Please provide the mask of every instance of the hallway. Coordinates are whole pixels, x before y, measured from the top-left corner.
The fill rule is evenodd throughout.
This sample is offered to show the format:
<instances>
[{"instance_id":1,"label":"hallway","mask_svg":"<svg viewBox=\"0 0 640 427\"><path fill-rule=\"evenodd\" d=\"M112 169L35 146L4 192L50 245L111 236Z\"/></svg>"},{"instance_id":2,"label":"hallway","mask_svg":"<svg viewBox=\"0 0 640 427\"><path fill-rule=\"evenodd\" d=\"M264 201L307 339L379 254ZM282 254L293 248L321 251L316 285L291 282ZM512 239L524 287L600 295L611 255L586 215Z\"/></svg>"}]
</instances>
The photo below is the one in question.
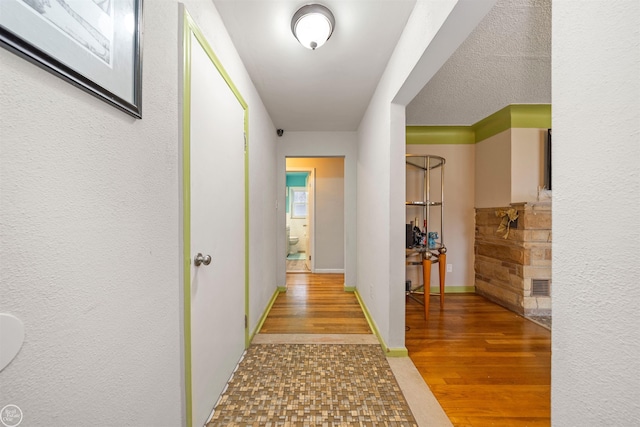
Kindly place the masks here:
<instances>
[{"instance_id":1,"label":"hallway","mask_svg":"<svg viewBox=\"0 0 640 427\"><path fill-rule=\"evenodd\" d=\"M243 425L256 421L261 425L325 425L452 426L417 371L408 358L387 358L371 330L354 293L344 291L344 274L287 274L287 291L278 295L260 331L255 337L216 407L210 426L235 425L238 421Z\"/></svg>"},{"instance_id":2,"label":"hallway","mask_svg":"<svg viewBox=\"0 0 640 427\"><path fill-rule=\"evenodd\" d=\"M411 360L450 419L454 426L481 426L485 425L512 426L518 425L539 426L550 426L550 331L479 296L471 294L448 295L444 311L439 311L439 298L431 298L430 320L425 324L422 305L407 299L406 324L406 345ZM254 342L305 342L303 337L313 335L329 342L328 334L352 335L352 342L377 342L371 332L355 296L343 290L343 274L288 274L287 280L288 291L279 295Z\"/></svg>"}]
</instances>

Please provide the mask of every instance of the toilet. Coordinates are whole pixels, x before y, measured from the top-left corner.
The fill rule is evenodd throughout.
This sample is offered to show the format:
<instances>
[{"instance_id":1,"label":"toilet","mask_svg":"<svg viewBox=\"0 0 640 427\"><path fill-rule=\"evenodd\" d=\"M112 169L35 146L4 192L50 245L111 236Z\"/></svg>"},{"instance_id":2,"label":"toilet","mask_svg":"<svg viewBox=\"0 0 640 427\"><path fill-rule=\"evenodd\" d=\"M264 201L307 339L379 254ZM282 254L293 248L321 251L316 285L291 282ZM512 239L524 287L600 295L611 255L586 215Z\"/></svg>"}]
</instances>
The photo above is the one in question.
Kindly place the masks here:
<instances>
[{"instance_id":1,"label":"toilet","mask_svg":"<svg viewBox=\"0 0 640 427\"><path fill-rule=\"evenodd\" d=\"M297 253L296 245L299 241L299 238L296 236L291 236L290 233L290 226L286 225L286 235L288 244L286 249L287 255L293 255Z\"/></svg>"},{"instance_id":2,"label":"toilet","mask_svg":"<svg viewBox=\"0 0 640 427\"><path fill-rule=\"evenodd\" d=\"M289 249L288 253L289 255L293 255L297 253L298 252L296 248L297 243L299 242L299 238L296 236L289 236L288 243L289 241Z\"/></svg>"}]
</instances>

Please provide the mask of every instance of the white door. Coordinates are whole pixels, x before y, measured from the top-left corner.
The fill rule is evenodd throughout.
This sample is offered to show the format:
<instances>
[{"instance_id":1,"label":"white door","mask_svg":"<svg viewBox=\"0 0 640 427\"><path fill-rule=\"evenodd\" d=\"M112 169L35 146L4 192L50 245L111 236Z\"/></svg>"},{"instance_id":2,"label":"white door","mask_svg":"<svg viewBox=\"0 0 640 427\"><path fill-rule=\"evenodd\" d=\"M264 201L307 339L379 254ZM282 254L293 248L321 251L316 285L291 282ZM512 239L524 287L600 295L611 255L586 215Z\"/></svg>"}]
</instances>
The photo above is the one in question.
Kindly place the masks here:
<instances>
[{"instance_id":1,"label":"white door","mask_svg":"<svg viewBox=\"0 0 640 427\"><path fill-rule=\"evenodd\" d=\"M315 168L310 170L307 182L307 236L305 244L306 248L306 266L309 271L313 273L315 272L314 265L315 265L314 242L314 230L315 202Z\"/></svg>"},{"instance_id":2,"label":"white door","mask_svg":"<svg viewBox=\"0 0 640 427\"><path fill-rule=\"evenodd\" d=\"M245 278L244 129L245 111L214 63L209 48L205 50L191 32L190 91L190 117L184 124L189 127L190 161L190 198L185 195L185 205L190 199L190 247L184 250L190 252L190 343L192 419L195 426L205 425L218 398L244 350L245 342ZM196 267L196 254L202 254L203 263Z\"/></svg>"}]
</instances>

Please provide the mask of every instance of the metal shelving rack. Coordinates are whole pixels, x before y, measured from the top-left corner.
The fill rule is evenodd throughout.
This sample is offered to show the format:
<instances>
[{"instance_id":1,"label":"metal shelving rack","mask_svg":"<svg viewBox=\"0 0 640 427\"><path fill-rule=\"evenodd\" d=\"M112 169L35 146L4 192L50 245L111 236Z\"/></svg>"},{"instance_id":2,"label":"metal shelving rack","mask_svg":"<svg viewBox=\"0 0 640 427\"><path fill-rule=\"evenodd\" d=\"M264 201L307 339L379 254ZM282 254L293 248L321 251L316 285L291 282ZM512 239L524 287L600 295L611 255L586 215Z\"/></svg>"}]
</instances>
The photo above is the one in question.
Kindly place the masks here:
<instances>
[{"instance_id":1,"label":"metal shelving rack","mask_svg":"<svg viewBox=\"0 0 640 427\"><path fill-rule=\"evenodd\" d=\"M422 173L422 182L421 187L422 199L406 201L407 212L412 214L412 210L418 210L416 218L420 218L422 224L426 220L425 234L427 238L423 245L417 245L406 249L406 265L422 265L424 294L425 318L428 318L429 298L429 292L432 264L438 264L439 268L440 289L440 307L444 308L444 293L447 249L444 243L444 217L443 213L444 205L444 168L446 161L441 156L406 154L407 176L413 169ZM414 289L407 289L407 295L419 302L424 303L412 295L421 287ZM432 183L439 180L439 189L437 183L432 189ZM416 257L420 258L419 262L414 261ZM435 239L433 233L438 233ZM433 217L437 214L437 220ZM420 227L419 223L414 225Z\"/></svg>"}]
</instances>

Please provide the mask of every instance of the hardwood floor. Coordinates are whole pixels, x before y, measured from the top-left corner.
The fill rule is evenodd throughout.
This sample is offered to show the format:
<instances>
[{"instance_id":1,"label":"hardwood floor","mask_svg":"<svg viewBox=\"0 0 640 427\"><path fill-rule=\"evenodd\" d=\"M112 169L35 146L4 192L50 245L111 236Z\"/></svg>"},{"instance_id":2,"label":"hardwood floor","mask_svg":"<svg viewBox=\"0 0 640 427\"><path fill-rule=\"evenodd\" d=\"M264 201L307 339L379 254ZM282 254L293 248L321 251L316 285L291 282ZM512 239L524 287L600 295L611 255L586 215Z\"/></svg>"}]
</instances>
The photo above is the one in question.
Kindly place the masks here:
<instances>
[{"instance_id":1,"label":"hardwood floor","mask_svg":"<svg viewBox=\"0 0 640 427\"><path fill-rule=\"evenodd\" d=\"M299 272L306 273L310 273L310 270L307 268L305 260L291 260L287 259L286 262L286 272L289 273L301 273Z\"/></svg>"},{"instance_id":2,"label":"hardwood floor","mask_svg":"<svg viewBox=\"0 0 640 427\"><path fill-rule=\"evenodd\" d=\"M550 331L499 306L478 295L468 294L458 295L447 295L445 309L439 310L439 297L431 297L429 322L425 324L423 306L408 299L406 311L406 344L410 357L455 426L550 426L550 370L551 364Z\"/></svg>"},{"instance_id":3,"label":"hardwood floor","mask_svg":"<svg viewBox=\"0 0 640 427\"><path fill-rule=\"evenodd\" d=\"M406 346L412 361L455 426L550 426L550 331L507 310L477 295L467 294L449 294L443 311L439 311L439 297L432 297L429 321L425 323L423 306L407 299L406 316ZM278 296L260 332L266 334L367 334L371 332L354 294L343 290L343 274L288 274L287 279L288 291Z\"/></svg>"},{"instance_id":4,"label":"hardwood floor","mask_svg":"<svg viewBox=\"0 0 640 427\"><path fill-rule=\"evenodd\" d=\"M366 319L353 292L344 292L344 274L314 274L296 273L287 275L287 292L279 294L259 333L286 334L371 334L371 332Z\"/></svg>"}]
</instances>

